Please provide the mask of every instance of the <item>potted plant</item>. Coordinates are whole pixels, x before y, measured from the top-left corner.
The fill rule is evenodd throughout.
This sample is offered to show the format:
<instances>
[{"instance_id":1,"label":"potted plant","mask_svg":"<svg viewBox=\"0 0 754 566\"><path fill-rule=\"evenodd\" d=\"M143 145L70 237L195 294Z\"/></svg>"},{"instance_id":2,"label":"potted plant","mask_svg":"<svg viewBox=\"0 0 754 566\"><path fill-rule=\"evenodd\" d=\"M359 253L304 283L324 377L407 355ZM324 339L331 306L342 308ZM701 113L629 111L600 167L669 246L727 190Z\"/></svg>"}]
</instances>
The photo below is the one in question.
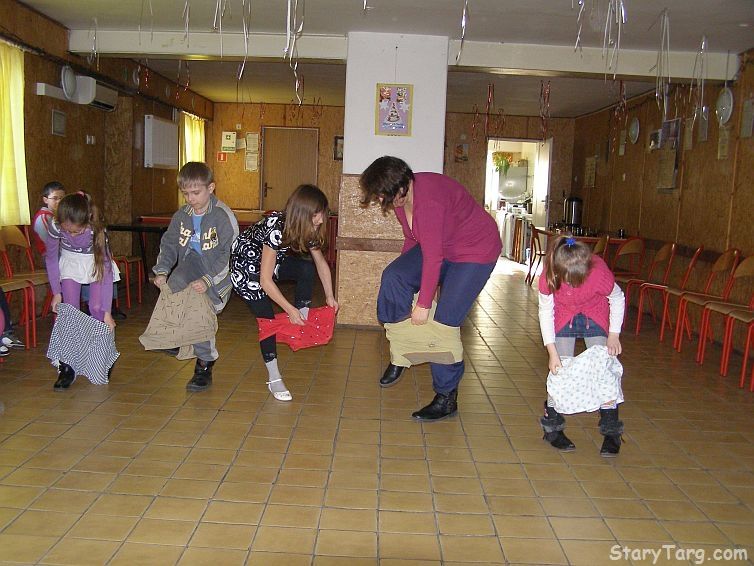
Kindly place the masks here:
<instances>
[{"instance_id":1,"label":"potted plant","mask_svg":"<svg viewBox=\"0 0 754 566\"><path fill-rule=\"evenodd\" d=\"M502 172L505 177L510 167L511 167L512 155L508 153L498 151L492 153L492 160L495 167L496 171Z\"/></svg>"}]
</instances>

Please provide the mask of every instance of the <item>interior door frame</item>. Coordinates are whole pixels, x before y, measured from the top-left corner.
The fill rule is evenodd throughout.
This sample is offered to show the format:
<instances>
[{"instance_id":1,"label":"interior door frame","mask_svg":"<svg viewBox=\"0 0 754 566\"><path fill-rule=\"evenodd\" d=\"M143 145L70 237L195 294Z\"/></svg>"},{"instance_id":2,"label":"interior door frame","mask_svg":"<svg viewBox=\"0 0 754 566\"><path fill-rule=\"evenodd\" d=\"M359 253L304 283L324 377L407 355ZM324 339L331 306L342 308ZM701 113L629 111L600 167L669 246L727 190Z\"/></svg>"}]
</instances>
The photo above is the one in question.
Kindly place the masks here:
<instances>
[{"instance_id":1,"label":"interior door frame","mask_svg":"<svg viewBox=\"0 0 754 566\"><path fill-rule=\"evenodd\" d=\"M258 205L259 210L264 210L264 196L265 160L266 138L265 131L274 129L279 130L312 130L317 132L317 159L315 165L315 173L318 184L319 176L319 157L320 133L320 128L316 127L292 126L269 126L261 125L261 154L260 171L258 183L259 200Z\"/></svg>"}]
</instances>

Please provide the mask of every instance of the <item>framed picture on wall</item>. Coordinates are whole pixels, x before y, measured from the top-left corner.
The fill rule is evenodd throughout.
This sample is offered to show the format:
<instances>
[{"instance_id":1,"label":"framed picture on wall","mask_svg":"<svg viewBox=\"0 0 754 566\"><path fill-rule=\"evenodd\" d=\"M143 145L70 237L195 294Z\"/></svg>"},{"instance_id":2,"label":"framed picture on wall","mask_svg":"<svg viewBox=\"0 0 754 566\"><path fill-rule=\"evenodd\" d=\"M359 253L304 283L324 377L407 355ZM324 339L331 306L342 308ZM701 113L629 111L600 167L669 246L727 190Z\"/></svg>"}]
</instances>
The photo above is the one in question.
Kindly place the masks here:
<instances>
[{"instance_id":1,"label":"framed picture on wall","mask_svg":"<svg viewBox=\"0 0 754 566\"><path fill-rule=\"evenodd\" d=\"M411 125L413 98L413 86L409 84L376 83L375 131L377 135L411 136Z\"/></svg>"},{"instance_id":2,"label":"framed picture on wall","mask_svg":"<svg viewBox=\"0 0 754 566\"><path fill-rule=\"evenodd\" d=\"M336 161L343 161L343 154L344 140L343 136L334 136L333 153L333 159Z\"/></svg>"}]
</instances>

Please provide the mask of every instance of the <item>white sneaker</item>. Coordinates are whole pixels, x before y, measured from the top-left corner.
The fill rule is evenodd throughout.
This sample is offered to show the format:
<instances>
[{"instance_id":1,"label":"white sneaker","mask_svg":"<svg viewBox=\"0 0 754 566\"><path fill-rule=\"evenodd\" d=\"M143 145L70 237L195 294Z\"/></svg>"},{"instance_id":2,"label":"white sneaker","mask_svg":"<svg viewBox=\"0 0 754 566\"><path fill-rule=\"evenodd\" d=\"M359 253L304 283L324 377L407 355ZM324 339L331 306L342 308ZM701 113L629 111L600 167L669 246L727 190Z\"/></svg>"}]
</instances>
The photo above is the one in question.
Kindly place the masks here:
<instances>
[{"instance_id":1,"label":"white sneaker","mask_svg":"<svg viewBox=\"0 0 754 566\"><path fill-rule=\"evenodd\" d=\"M9 351L8 347L4 346L5 345L0 345L0 357L8 356L10 352Z\"/></svg>"}]
</instances>

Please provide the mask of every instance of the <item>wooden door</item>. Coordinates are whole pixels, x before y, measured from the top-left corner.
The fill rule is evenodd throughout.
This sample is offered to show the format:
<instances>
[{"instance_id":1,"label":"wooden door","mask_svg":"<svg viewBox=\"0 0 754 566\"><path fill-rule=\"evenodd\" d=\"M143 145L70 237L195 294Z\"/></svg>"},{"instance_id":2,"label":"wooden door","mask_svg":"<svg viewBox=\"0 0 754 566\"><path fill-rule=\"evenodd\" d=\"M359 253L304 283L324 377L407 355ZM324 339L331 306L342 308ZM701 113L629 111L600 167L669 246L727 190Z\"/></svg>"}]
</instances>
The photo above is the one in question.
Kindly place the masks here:
<instances>
[{"instance_id":1,"label":"wooden door","mask_svg":"<svg viewBox=\"0 0 754 566\"><path fill-rule=\"evenodd\" d=\"M532 221L534 226L543 227L548 227L550 207L550 168L552 149L552 138L548 138L545 143L538 144L538 150L533 182L533 200Z\"/></svg>"},{"instance_id":2,"label":"wooden door","mask_svg":"<svg viewBox=\"0 0 754 566\"><path fill-rule=\"evenodd\" d=\"M318 130L310 128L262 127L262 141L261 210L283 210L290 194L301 184L317 184L318 168Z\"/></svg>"}]
</instances>

